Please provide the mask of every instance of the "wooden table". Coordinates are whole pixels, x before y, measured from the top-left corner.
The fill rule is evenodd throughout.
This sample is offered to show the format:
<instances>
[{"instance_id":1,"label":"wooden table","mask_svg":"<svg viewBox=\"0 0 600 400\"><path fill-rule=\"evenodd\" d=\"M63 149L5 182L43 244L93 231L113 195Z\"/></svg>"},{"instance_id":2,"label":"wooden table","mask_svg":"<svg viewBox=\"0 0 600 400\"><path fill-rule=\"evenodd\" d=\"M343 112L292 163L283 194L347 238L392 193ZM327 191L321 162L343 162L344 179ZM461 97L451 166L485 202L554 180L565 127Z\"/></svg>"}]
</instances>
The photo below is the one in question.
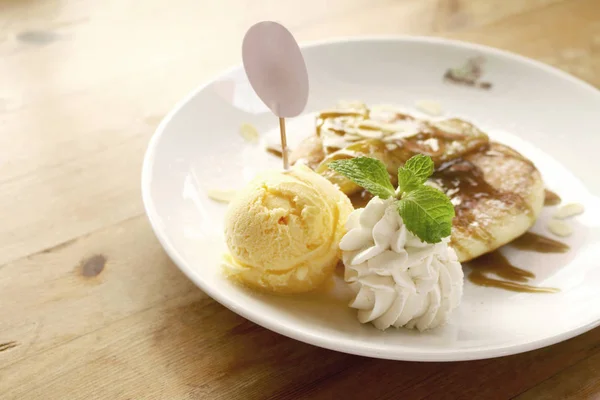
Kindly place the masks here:
<instances>
[{"instance_id":1,"label":"wooden table","mask_svg":"<svg viewBox=\"0 0 600 400\"><path fill-rule=\"evenodd\" d=\"M239 62L241 37L250 24L262 19L276 19L288 25L300 41L345 35L406 33L450 37L504 48L554 65L600 87L600 0L304 0L300 2L277 0L103 0L0 0L0 399L207 399L458 398L504 398L535 399L600 396L600 328L553 347L500 359L455 363L415 363L375 360L324 350L283 337L249 322L211 300L182 275L161 249L144 214L139 190L142 155L156 125L179 98L222 69Z\"/></svg>"}]
</instances>

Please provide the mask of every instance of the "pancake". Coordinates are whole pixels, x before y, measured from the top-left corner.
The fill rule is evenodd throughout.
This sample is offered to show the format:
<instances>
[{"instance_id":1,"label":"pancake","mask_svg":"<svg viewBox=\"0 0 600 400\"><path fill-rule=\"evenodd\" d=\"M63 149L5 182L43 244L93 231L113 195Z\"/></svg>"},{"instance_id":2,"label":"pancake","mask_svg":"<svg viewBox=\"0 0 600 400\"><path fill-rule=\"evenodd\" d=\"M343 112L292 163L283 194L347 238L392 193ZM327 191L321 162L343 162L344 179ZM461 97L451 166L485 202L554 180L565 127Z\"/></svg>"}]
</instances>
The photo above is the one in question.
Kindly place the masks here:
<instances>
[{"instance_id":1,"label":"pancake","mask_svg":"<svg viewBox=\"0 0 600 400\"><path fill-rule=\"evenodd\" d=\"M543 207L544 197L544 185L540 174L533 163L508 146L492 142L487 150L472 153L448 162L436 169L432 179L450 198L455 208L456 215L453 221L451 244L455 249L461 262L465 262L505 245L525 233L535 222Z\"/></svg>"},{"instance_id":2,"label":"pancake","mask_svg":"<svg viewBox=\"0 0 600 400\"><path fill-rule=\"evenodd\" d=\"M508 243L525 233L535 222L543 206L544 196L544 184L539 172L531 161L509 147L498 143L490 142L486 134L469 122L455 118L441 121L424 120L396 111L375 112L362 104L349 109L326 111L317 117L316 134L303 142L290 156L292 163L303 162L337 185L352 199L356 207L362 206L371 198L361 188L328 168L328 163L334 160L365 156L377 158L386 165L391 179L395 182L398 167L415 154L428 154L434 161L435 171L429 182L445 192L450 198L455 208L456 216L453 221L452 244L461 262L468 261Z\"/></svg>"}]
</instances>

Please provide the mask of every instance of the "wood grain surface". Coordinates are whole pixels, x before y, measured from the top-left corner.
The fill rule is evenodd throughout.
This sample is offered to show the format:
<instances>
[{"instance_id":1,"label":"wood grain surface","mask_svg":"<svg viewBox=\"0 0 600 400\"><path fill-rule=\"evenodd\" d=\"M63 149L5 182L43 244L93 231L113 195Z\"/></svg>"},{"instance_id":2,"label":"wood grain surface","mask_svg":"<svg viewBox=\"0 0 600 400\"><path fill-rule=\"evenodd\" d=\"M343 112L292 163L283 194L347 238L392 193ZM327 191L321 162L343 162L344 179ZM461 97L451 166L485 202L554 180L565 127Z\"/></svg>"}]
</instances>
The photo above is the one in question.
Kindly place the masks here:
<instances>
[{"instance_id":1,"label":"wood grain surface","mask_svg":"<svg viewBox=\"0 0 600 400\"><path fill-rule=\"evenodd\" d=\"M183 276L163 252L143 213L139 184L143 153L156 125L179 98L222 69L239 62L242 34L257 20L274 19L285 23L301 41L348 35L404 33L450 37L507 49L551 64L600 87L600 0L302 0L137 0L0 0L0 399L318 399L517 398L521 399L600 398L600 328L545 349L499 359L454 363L412 363L375 360L324 350L283 337L249 322L211 300Z\"/></svg>"}]
</instances>

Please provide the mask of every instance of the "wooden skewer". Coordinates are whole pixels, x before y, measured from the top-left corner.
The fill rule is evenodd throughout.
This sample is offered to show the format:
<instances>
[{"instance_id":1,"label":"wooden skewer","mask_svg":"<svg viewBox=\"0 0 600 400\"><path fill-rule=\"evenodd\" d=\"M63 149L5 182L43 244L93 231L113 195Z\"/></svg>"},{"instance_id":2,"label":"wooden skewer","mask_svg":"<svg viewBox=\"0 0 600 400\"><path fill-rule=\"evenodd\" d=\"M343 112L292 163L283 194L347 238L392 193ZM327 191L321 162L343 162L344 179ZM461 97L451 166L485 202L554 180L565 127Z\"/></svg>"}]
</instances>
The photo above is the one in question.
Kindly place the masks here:
<instances>
[{"instance_id":1,"label":"wooden skewer","mask_svg":"<svg viewBox=\"0 0 600 400\"><path fill-rule=\"evenodd\" d=\"M279 121L280 133L282 152L282 156L284 168L284 170L288 170L289 168L288 154L287 143L286 135L285 120L283 117L279 117Z\"/></svg>"}]
</instances>

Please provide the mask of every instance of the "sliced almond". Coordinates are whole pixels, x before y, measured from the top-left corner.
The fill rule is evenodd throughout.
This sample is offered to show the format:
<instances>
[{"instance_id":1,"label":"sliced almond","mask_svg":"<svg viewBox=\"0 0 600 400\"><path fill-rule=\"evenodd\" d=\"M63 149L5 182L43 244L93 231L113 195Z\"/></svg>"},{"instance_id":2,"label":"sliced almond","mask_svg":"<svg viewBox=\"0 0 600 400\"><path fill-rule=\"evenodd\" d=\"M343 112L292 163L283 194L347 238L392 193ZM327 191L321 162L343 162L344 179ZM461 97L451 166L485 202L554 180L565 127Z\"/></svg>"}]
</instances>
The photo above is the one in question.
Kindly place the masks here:
<instances>
[{"instance_id":1,"label":"sliced almond","mask_svg":"<svg viewBox=\"0 0 600 400\"><path fill-rule=\"evenodd\" d=\"M318 118L325 119L331 118L350 117L356 117L361 116L365 113L363 111L351 109L329 109L321 111L318 115Z\"/></svg>"},{"instance_id":2,"label":"sliced almond","mask_svg":"<svg viewBox=\"0 0 600 400\"><path fill-rule=\"evenodd\" d=\"M430 100L420 100L415 103L416 108L420 111L433 116L439 116L443 113L442 108L440 103Z\"/></svg>"},{"instance_id":3,"label":"sliced almond","mask_svg":"<svg viewBox=\"0 0 600 400\"><path fill-rule=\"evenodd\" d=\"M431 123L434 127L442 130L446 133L464 136L465 132L463 124L459 123L456 123L451 120L445 120L441 121L435 121Z\"/></svg>"},{"instance_id":4,"label":"sliced almond","mask_svg":"<svg viewBox=\"0 0 600 400\"><path fill-rule=\"evenodd\" d=\"M282 158L283 156L283 152L281 146L282 145L278 143L276 144L269 144L265 149L267 152L277 157ZM288 151L289 153L289 148Z\"/></svg>"},{"instance_id":5,"label":"sliced almond","mask_svg":"<svg viewBox=\"0 0 600 400\"><path fill-rule=\"evenodd\" d=\"M397 121L392 123L388 123L380 121L374 120L367 120L361 121L357 124L358 131L365 136L364 130L378 130L383 132L387 134L402 133L406 135L414 135L418 133L421 126L418 122L412 121Z\"/></svg>"},{"instance_id":6,"label":"sliced almond","mask_svg":"<svg viewBox=\"0 0 600 400\"><path fill-rule=\"evenodd\" d=\"M441 191L443 191L443 188L438 184L435 181L431 180L427 180L424 184L428 186L432 187Z\"/></svg>"},{"instance_id":7,"label":"sliced almond","mask_svg":"<svg viewBox=\"0 0 600 400\"><path fill-rule=\"evenodd\" d=\"M547 226L550 232L557 236L564 237L570 236L573 232L571 226L564 221L556 219L553 219L548 222Z\"/></svg>"},{"instance_id":8,"label":"sliced almond","mask_svg":"<svg viewBox=\"0 0 600 400\"><path fill-rule=\"evenodd\" d=\"M235 196L237 192L236 190L211 189L210 189L207 192L208 197L212 199L213 200L224 203L228 203L232 201Z\"/></svg>"},{"instance_id":9,"label":"sliced almond","mask_svg":"<svg viewBox=\"0 0 600 400\"><path fill-rule=\"evenodd\" d=\"M351 141L355 141L360 139L360 137L356 138L352 137L352 138L347 137L347 135L343 137L336 135L329 135L322 138L323 147L343 148L347 146Z\"/></svg>"},{"instance_id":10,"label":"sliced almond","mask_svg":"<svg viewBox=\"0 0 600 400\"><path fill-rule=\"evenodd\" d=\"M553 218L560 219L564 219L578 215L584 213L584 208L582 204L576 203L571 203L562 206L557 209L553 215Z\"/></svg>"},{"instance_id":11,"label":"sliced almond","mask_svg":"<svg viewBox=\"0 0 600 400\"><path fill-rule=\"evenodd\" d=\"M414 133L410 132L397 132L390 135L384 136L382 140L385 142L390 142L401 141L404 139L409 138L415 135Z\"/></svg>"},{"instance_id":12,"label":"sliced almond","mask_svg":"<svg viewBox=\"0 0 600 400\"><path fill-rule=\"evenodd\" d=\"M438 139L433 137L422 141L422 144L424 144L428 146L434 152L438 152L440 148L439 145Z\"/></svg>"},{"instance_id":13,"label":"sliced almond","mask_svg":"<svg viewBox=\"0 0 600 400\"><path fill-rule=\"evenodd\" d=\"M361 129L356 129L352 132L364 138L371 139L378 139L383 138L384 134L381 130Z\"/></svg>"},{"instance_id":14,"label":"sliced almond","mask_svg":"<svg viewBox=\"0 0 600 400\"><path fill-rule=\"evenodd\" d=\"M239 131L241 135L245 140L249 142L256 143L259 141L259 133L257 129L252 125L248 123L243 123L240 127Z\"/></svg>"}]
</instances>

